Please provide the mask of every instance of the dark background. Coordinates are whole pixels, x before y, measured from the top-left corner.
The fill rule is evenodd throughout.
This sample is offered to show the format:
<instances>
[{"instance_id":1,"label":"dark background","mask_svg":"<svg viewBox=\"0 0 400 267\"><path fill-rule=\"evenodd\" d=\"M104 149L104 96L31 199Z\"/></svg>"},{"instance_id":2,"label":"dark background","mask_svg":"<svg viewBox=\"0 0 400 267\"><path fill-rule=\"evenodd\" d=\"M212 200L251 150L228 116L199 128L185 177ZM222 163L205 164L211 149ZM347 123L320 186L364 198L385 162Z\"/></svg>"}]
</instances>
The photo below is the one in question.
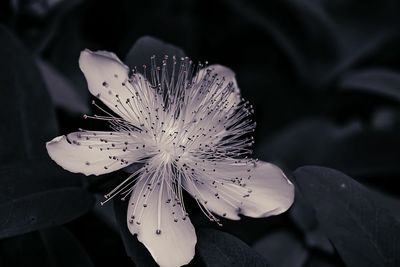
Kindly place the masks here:
<instances>
[{"instance_id":1,"label":"dark background","mask_svg":"<svg viewBox=\"0 0 400 267\"><path fill-rule=\"evenodd\" d=\"M82 113L92 114L91 98L78 65L79 52L84 49L113 51L121 58L125 57L137 39L145 35L153 36L182 48L192 59L225 65L234 70L243 96L254 105L257 124L255 154L260 159L273 162L283 168L296 186L296 200L289 212L272 218L260 219L245 218L236 222L225 221L222 228L207 221L190 198L191 216L199 237L196 255L190 266L269 266L273 267L400 266L400 188L396 183L400 177L400 3L396 0L296 0L242 1L228 0L205 1L195 0L167 1L1 0L0 5L0 241L0 266L154 266L147 251L125 229L124 204L119 201L100 207L101 196L127 175L123 171L98 177L85 177L65 172L48 158L44 143L56 136L83 128L98 127L82 119ZM325 167L303 167L307 165L317 165Z\"/></svg>"}]
</instances>

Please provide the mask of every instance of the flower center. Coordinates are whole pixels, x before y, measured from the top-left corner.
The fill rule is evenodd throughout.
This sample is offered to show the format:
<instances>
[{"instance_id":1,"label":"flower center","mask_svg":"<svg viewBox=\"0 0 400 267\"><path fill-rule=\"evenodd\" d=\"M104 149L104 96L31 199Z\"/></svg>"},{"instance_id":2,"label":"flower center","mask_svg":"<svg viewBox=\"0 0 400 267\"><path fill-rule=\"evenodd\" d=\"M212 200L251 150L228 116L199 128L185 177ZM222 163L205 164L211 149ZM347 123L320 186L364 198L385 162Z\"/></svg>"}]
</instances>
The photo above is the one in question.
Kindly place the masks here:
<instances>
[{"instance_id":1,"label":"flower center","mask_svg":"<svg viewBox=\"0 0 400 267\"><path fill-rule=\"evenodd\" d=\"M178 155L177 156L177 152L173 144L165 143L160 143L159 146L160 153L159 156L162 161L166 162L170 162L176 159Z\"/></svg>"}]
</instances>

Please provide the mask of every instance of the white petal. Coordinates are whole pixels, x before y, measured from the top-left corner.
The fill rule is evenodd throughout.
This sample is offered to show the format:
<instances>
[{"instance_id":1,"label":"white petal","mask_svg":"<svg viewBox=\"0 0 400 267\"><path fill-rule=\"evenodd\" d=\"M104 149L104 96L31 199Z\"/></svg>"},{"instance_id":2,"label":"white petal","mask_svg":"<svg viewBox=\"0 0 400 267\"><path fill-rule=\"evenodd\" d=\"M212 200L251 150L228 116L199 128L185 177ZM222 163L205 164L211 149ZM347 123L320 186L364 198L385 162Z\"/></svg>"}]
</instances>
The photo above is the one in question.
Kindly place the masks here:
<instances>
[{"instance_id":1,"label":"white petal","mask_svg":"<svg viewBox=\"0 0 400 267\"><path fill-rule=\"evenodd\" d=\"M57 137L45 144L49 155L54 161L65 169L72 172L78 173L82 173L86 175L98 175L111 172L125 167L143 157L146 152L142 149L135 149L137 145L134 142L137 138L124 133L106 132L75 132L67 135Z\"/></svg>"},{"instance_id":2,"label":"white petal","mask_svg":"<svg viewBox=\"0 0 400 267\"><path fill-rule=\"evenodd\" d=\"M137 234L138 240L144 244L151 254L156 262L162 267L175 267L184 265L190 262L195 253L195 245L197 241L196 234L194 228L186 214L182 210L181 206L174 201L174 197L171 197L171 201L167 203L169 198L166 184L148 185L148 181L144 178L136 185L129 202L127 218L127 224L129 229L132 234ZM157 235L157 230L162 231ZM151 187L151 191L147 190Z\"/></svg>"},{"instance_id":3,"label":"white petal","mask_svg":"<svg viewBox=\"0 0 400 267\"><path fill-rule=\"evenodd\" d=\"M270 163L260 161L257 163L256 167L249 172L251 176L246 183L246 187L252 190L250 196L242 200L241 214L252 217L264 217L281 214L290 208L294 200L294 186L287 178L280 168ZM246 172L240 171L241 175L246 175Z\"/></svg>"},{"instance_id":4,"label":"white petal","mask_svg":"<svg viewBox=\"0 0 400 267\"><path fill-rule=\"evenodd\" d=\"M81 51L81 54L79 60L79 65L87 81L89 90L93 95L97 97L111 109L120 116L126 120L131 122L137 126L140 124L139 113L142 107L141 101L138 100L137 92L143 99L143 95L147 96L150 92L149 87L143 77L139 74L135 74L128 83L129 73L129 68L121 62L115 54L104 51L93 52L88 50ZM132 104L125 102L129 99Z\"/></svg>"},{"instance_id":5,"label":"white petal","mask_svg":"<svg viewBox=\"0 0 400 267\"><path fill-rule=\"evenodd\" d=\"M294 198L294 188L292 184L278 167L272 164L264 162L250 163L206 162L200 167L204 171L199 171L199 175L198 180L202 181L202 186L194 182L192 186L185 184L185 188L189 188L188 192L194 197L193 188L195 184L198 190L196 196L203 195L202 202L207 201L207 205L203 205L213 212L221 216L234 219L238 219L238 213L251 217L265 217L279 214L287 210L293 202Z\"/></svg>"},{"instance_id":6,"label":"white petal","mask_svg":"<svg viewBox=\"0 0 400 267\"><path fill-rule=\"evenodd\" d=\"M225 196L215 196L218 191L212 183L214 181L204 181L204 183L196 183L190 182L186 180L183 185L187 192L189 193L203 205L207 209L212 212L226 218L233 220L239 220L240 218L238 215L238 209L240 205L240 202L230 199L225 199Z\"/></svg>"},{"instance_id":7,"label":"white petal","mask_svg":"<svg viewBox=\"0 0 400 267\"><path fill-rule=\"evenodd\" d=\"M230 68L220 65L211 65L207 67L200 70L198 75L200 79L202 77L207 73L205 72L210 71L211 76L212 75L217 74L219 78L224 78L225 80L225 84L227 84L231 82L233 83L234 89L233 93L228 97L228 102L232 104L235 103L239 103L241 99L240 92L235 76L235 74ZM210 92L211 94L215 92Z\"/></svg>"}]
</instances>

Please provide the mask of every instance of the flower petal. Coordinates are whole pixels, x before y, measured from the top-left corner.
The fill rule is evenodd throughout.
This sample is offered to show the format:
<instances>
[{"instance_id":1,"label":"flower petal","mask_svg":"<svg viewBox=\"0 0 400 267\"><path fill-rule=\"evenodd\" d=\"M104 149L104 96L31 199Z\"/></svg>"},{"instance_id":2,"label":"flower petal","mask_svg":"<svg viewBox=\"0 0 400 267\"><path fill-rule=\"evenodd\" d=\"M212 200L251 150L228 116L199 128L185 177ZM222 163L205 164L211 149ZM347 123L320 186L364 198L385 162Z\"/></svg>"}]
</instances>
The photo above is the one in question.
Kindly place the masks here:
<instances>
[{"instance_id":1,"label":"flower petal","mask_svg":"<svg viewBox=\"0 0 400 267\"><path fill-rule=\"evenodd\" d=\"M46 143L46 147L49 155L55 162L67 170L76 173L82 173L86 175L98 175L111 172L123 168L145 156L145 152L142 146L139 146L140 140L137 136L133 136L135 133L129 135L124 133L108 132L97 132L84 131L71 133L66 136L59 136Z\"/></svg>"},{"instance_id":2,"label":"flower petal","mask_svg":"<svg viewBox=\"0 0 400 267\"><path fill-rule=\"evenodd\" d=\"M198 179L201 183L185 183L185 189L193 196L200 199L202 203L206 202L205 208L221 216L233 219L238 219L238 213L251 217L265 217L279 214L287 210L293 202L294 196L294 188L292 184L278 167L272 164L264 162L239 162L233 163L225 161L223 162L212 162L198 163L197 167ZM196 187L196 192L192 189Z\"/></svg>"},{"instance_id":3,"label":"flower petal","mask_svg":"<svg viewBox=\"0 0 400 267\"><path fill-rule=\"evenodd\" d=\"M220 65L214 64L216 65L211 65L204 68L199 71L198 76L200 78L204 77L208 71L209 72L211 76L217 74L219 78L224 78L225 80L225 84L232 83L233 85L233 90L232 94L229 95L228 99L228 103L232 104L235 103L239 103L241 100L240 90L237 83L235 76L235 74L230 68ZM215 92L210 92L208 93L212 94Z\"/></svg>"},{"instance_id":4,"label":"flower petal","mask_svg":"<svg viewBox=\"0 0 400 267\"><path fill-rule=\"evenodd\" d=\"M184 265L190 262L195 253L195 245L197 241L196 234L194 228L186 214L174 196L169 197L168 186L164 182L153 185L149 184L148 179L143 178L135 185L135 189L131 195L129 203L127 218L127 224L129 229L132 234L137 234L138 240L144 244L151 254L156 262L162 267L174 267Z\"/></svg>"},{"instance_id":5,"label":"flower petal","mask_svg":"<svg viewBox=\"0 0 400 267\"><path fill-rule=\"evenodd\" d=\"M294 200L294 186L287 178L280 168L270 163L264 162L258 162L254 168L250 169L250 173L246 170L237 172L246 178L246 174L252 176L247 178L246 187L252 190L252 193L242 201L241 214L252 217L264 217L281 214L290 208Z\"/></svg>"},{"instance_id":6,"label":"flower petal","mask_svg":"<svg viewBox=\"0 0 400 267\"><path fill-rule=\"evenodd\" d=\"M226 218L233 220L240 220L238 213L240 202L235 200L227 199L223 196L221 200L221 196L215 196L219 192L215 188L211 181L204 183L196 183L190 182L186 180L183 184L186 191L190 193L203 207L212 212Z\"/></svg>"},{"instance_id":7,"label":"flower petal","mask_svg":"<svg viewBox=\"0 0 400 267\"><path fill-rule=\"evenodd\" d=\"M104 51L93 52L89 50L85 50L81 52L79 60L79 65L87 80L89 91L98 98L112 110L127 121L131 122L137 126L141 123L139 116L141 110L144 109L141 99L147 97L153 93L148 85L146 80L139 74L135 74L129 78L129 68L121 62L121 61L115 54Z\"/></svg>"}]
</instances>

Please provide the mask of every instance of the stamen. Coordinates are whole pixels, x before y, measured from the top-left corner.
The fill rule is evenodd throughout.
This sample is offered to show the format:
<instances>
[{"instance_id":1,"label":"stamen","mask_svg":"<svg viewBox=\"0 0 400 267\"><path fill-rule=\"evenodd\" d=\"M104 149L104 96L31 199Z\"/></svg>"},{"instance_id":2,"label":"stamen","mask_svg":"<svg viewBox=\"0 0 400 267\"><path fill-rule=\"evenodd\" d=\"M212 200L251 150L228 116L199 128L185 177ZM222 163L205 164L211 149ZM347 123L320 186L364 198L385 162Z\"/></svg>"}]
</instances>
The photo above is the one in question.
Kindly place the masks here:
<instances>
[{"instance_id":1,"label":"stamen","mask_svg":"<svg viewBox=\"0 0 400 267\"><path fill-rule=\"evenodd\" d=\"M135 66L130 77L121 82L121 91L117 91L106 82L102 84L111 94L106 96L114 99L115 111L123 115L123 118L117 117L93 102L93 105L104 115L84 115L84 119L93 119L106 122L115 133L113 139L103 136L91 136L84 132L81 143L109 154L110 159L104 167L108 169L116 164L128 165L134 160L147 164L127 177L122 183L105 195L102 205L119 194L124 201L132 192L137 194L130 223L140 225L144 210L152 209L149 198L157 197L157 227L154 232L160 236L162 228L162 209L166 204L171 211L175 222L186 219L187 215L183 199L183 190L191 190L201 210L210 220L221 224L209 209L202 190L209 190L217 200L237 209L240 201L237 197L249 198L252 192L246 186L246 179L250 179L251 175L247 177L231 177L229 172L215 166L219 165L234 166L242 164L246 169L255 162L245 158L252 153L251 147L254 141L251 136L256 126L251 117L254 111L250 104L239 98L238 90L231 78L220 76L213 67L208 67L208 62L195 64L188 58L180 58L164 56L159 67L156 57L152 55L149 66L143 65L141 74ZM139 153L142 157L128 157ZM87 167L96 162L86 162ZM227 216L226 211L222 216Z\"/></svg>"}]
</instances>

